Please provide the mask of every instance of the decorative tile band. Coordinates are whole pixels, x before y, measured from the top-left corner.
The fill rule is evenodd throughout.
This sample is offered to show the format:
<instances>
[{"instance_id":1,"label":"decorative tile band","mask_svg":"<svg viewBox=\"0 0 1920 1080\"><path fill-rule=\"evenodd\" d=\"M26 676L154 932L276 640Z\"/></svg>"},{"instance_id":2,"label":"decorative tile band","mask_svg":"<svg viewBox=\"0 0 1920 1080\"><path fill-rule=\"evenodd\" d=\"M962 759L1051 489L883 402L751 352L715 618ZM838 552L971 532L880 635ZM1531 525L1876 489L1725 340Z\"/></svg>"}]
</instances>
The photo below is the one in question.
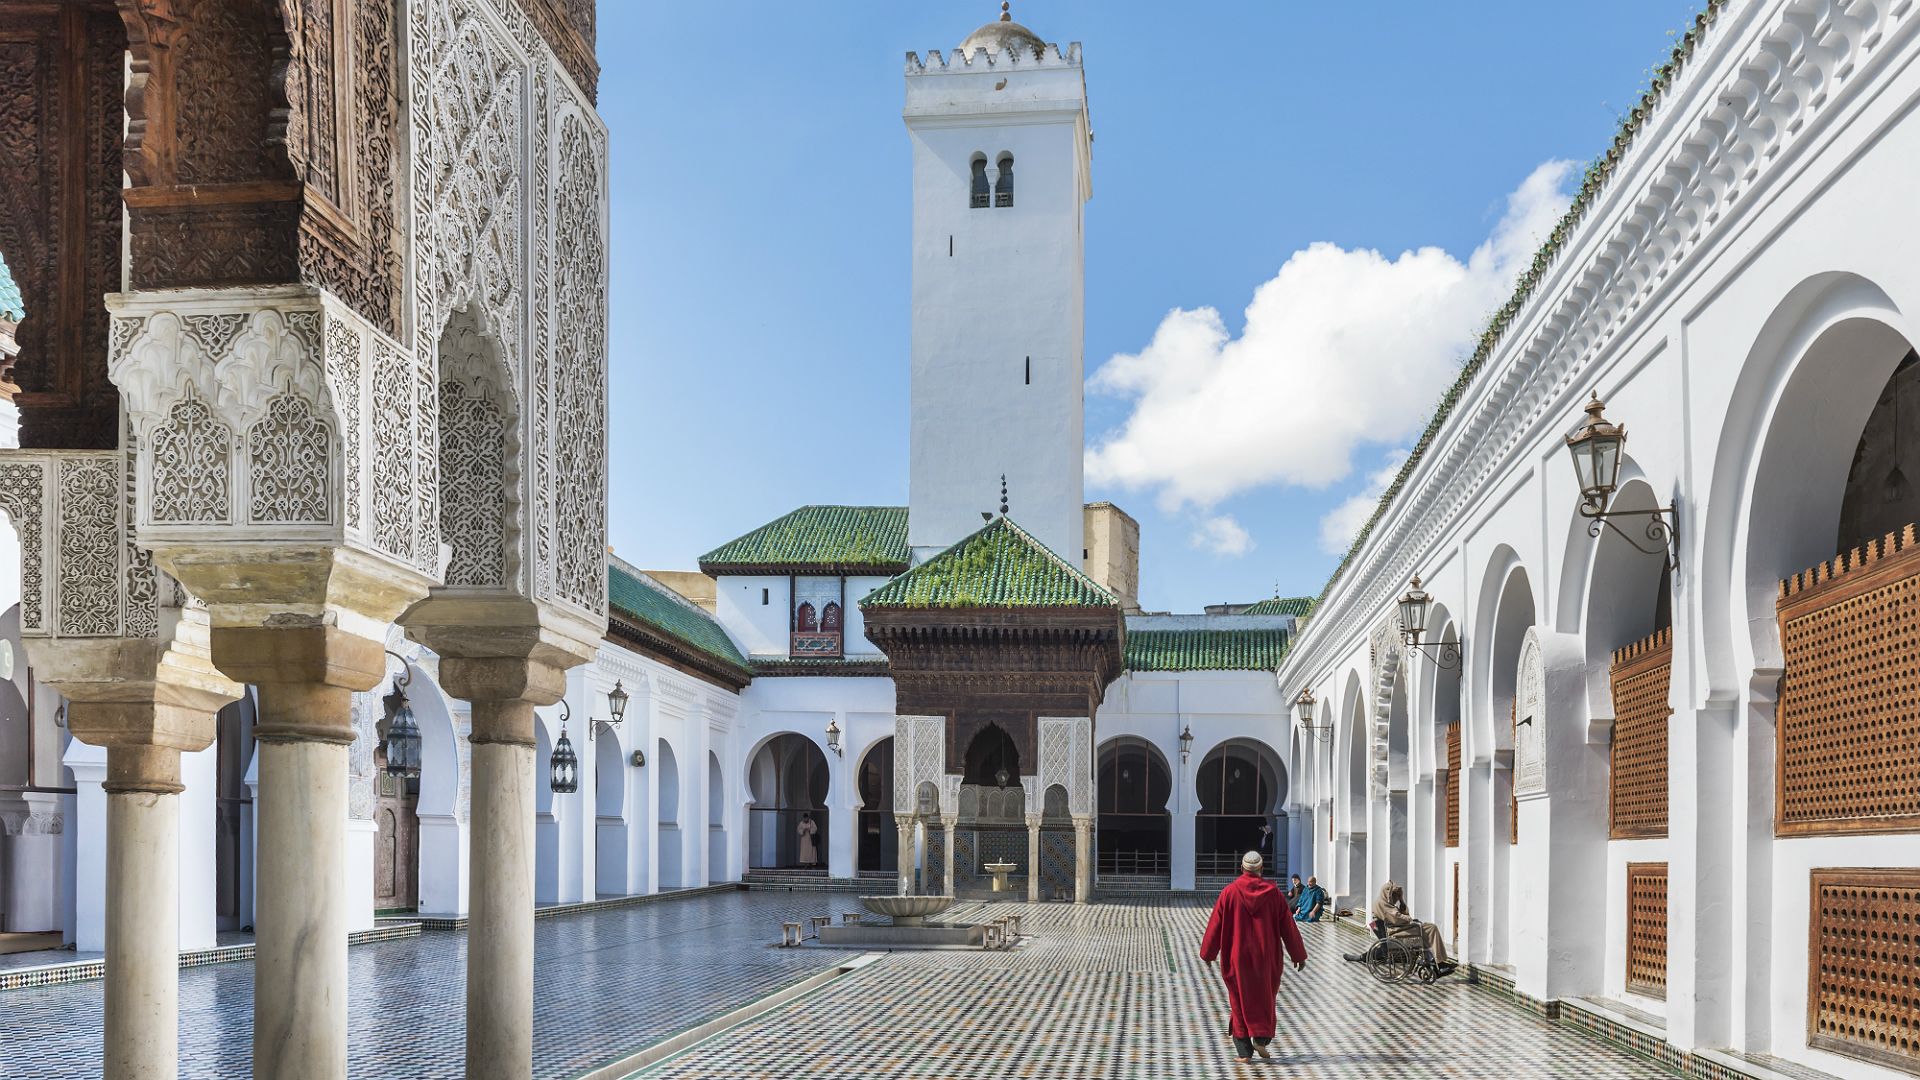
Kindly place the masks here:
<instances>
[{"instance_id":1,"label":"decorative tile band","mask_svg":"<svg viewBox=\"0 0 1920 1080\"><path fill-rule=\"evenodd\" d=\"M103 978L105 971L104 957L0 972L0 991L64 984ZM253 959L256 947L252 943L185 951L178 955L181 969ZM349 946L415 936L421 934L422 926L419 922L383 922L370 929L349 933Z\"/></svg>"}]
</instances>

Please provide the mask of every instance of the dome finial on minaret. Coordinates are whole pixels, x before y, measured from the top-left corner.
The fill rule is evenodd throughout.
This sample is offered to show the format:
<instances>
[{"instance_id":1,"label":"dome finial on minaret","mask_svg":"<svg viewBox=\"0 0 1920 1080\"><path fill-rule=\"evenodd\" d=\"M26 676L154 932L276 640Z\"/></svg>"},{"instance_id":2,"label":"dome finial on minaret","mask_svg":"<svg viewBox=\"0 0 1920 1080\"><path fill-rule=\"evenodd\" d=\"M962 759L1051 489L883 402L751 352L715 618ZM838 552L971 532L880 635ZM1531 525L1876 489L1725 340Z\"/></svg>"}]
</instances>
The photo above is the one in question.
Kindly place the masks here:
<instances>
[{"instance_id":1,"label":"dome finial on minaret","mask_svg":"<svg viewBox=\"0 0 1920 1080\"><path fill-rule=\"evenodd\" d=\"M1010 9L1010 2L1003 0L1001 7L1002 9L999 21L1004 22L1011 22Z\"/></svg>"}]
</instances>

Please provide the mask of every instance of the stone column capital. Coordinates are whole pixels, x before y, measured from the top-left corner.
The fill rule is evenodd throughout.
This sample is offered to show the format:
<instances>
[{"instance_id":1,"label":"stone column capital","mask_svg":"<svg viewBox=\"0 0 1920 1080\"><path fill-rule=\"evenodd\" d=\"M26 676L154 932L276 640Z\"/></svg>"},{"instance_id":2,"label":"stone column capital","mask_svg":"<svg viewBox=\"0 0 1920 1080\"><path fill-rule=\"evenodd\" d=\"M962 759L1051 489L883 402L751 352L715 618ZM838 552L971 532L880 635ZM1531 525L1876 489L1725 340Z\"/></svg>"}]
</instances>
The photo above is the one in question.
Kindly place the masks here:
<instances>
[{"instance_id":1,"label":"stone column capital","mask_svg":"<svg viewBox=\"0 0 1920 1080\"><path fill-rule=\"evenodd\" d=\"M214 661L230 676L259 687L262 698L261 718L253 734L261 741L313 741L351 745L356 735L351 718L351 693L376 688L386 677L385 643L325 623L285 620L277 624L215 627L211 637Z\"/></svg>"},{"instance_id":2,"label":"stone column capital","mask_svg":"<svg viewBox=\"0 0 1920 1080\"><path fill-rule=\"evenodd\" d=\"M1039 814L1029 814L1025 816L1027 828L1031 831L1036 831L1041 828L1043 821L1043 816Z\"/></svg>"}]
</instances>

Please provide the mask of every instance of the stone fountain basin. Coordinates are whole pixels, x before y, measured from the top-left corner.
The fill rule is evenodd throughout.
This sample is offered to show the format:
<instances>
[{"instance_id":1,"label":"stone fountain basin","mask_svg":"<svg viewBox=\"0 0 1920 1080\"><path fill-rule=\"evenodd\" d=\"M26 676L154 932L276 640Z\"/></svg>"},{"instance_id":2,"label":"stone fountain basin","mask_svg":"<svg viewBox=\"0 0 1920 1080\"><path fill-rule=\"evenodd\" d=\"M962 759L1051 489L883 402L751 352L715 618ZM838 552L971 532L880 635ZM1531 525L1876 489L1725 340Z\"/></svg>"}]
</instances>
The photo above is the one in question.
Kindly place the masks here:
<instances>
[{"instance_id":1,"label":"stone fountain basin","mask_svg":"<svg viewBox=\"0 0 1920 1080\"><path fill-rule=\"evenodd\" d=\"M861 904L871 913L889 916L894 926L923 926L927 917L939 914L949 909L957 900L952 896L864 896L860 897Z\"/></svg>"},{"instance_id":2,"label":"stone fountain basin","mask_svg":"<svg viewBox=\"0 0 1920 1080\"><path fill-rule=\"evenodd\" d=\"M984 864L984 869L991 873L1010 873L1018 868L1018 864L1013 862L999 862L997 863L988 863Z\"/></svg>"}]
</instances>

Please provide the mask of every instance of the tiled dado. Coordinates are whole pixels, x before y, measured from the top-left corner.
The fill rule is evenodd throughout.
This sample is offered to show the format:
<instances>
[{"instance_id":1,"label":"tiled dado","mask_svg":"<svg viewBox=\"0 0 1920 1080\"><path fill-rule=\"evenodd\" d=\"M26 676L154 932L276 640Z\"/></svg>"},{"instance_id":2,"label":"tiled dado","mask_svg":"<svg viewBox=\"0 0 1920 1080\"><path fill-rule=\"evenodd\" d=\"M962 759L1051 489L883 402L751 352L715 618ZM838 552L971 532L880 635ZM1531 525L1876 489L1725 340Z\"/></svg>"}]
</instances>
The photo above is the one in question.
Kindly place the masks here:
<instances>
[{"instance_id":1,"label":"tiled dado","mask_svg":"<svg viewBox=\"0 0 1920 1080\"><path fill-rule=\"evenodd\" d=\"M735 883L722 883L696 888L680 889L651 894L640 894L596 900L540 906L535 911L535 920L547 919L565 915L596 912L709 895L732 893L740 890L744 887ZM464 930L468 925L468 916L413 916L408 920L426 931L445 931Z\"/></svg>"},{"instance_id":2,"label":"tiled dado","mask_svg":"<svg viewBox=\"0 0 1920 1080\"><path fill-rule=\"evenodd\" d=\"M104 957L0 972L0 991L65 984L103 978L105 971ZM179 954L179 968L191 968L253 959L255 952L254 944L241 944L186 951ZM417 921L384 922L371 929L349 933L349 945L355 945L418 936L423 926Z\"/></svg>"}]
</instances>

